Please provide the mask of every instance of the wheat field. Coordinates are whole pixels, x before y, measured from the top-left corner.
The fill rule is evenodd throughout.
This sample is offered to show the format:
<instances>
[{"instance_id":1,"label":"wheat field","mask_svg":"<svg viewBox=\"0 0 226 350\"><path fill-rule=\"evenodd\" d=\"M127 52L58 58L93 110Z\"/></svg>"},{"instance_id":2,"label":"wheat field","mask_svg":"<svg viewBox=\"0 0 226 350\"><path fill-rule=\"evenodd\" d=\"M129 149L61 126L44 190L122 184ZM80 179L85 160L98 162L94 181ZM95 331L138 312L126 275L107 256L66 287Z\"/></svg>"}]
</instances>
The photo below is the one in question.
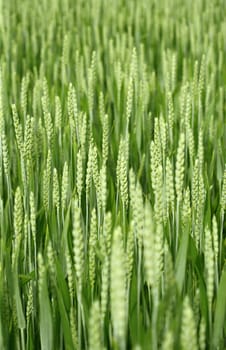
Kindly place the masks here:
<instances>
[{"instance_id":1,"label":"wheat field","mask_svg":"<svg viewBox=\"0 0 226 350\"><path fill-rule=\"evenodd\" d=\"M187 350L226 349L226 64L226 2L222 0L138 0L32 0L0 0L0 350L105 350L109 349L122 350Z\"/></svg>"}]
</instances>

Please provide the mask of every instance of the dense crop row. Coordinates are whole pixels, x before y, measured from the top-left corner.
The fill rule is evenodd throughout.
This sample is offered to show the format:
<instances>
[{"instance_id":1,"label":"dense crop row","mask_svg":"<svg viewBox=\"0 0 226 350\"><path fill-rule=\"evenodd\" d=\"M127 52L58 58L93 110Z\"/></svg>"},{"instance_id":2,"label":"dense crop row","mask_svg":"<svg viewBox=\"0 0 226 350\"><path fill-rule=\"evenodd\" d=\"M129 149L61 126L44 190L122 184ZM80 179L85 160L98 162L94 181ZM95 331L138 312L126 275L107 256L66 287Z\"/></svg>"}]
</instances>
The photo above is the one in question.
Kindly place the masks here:
<instances>
[{"instance_id":1,"label":"dense crop row","mask_svg":"<svg viewBox=\"0 0 226 350\"><path fill-rule=\"evenodd\" d=\"M85 349L96 350L107 349L200 350L225 348L226 326L225 214L226 206L226 66L225 62L226 4L224 0L205 1L175 0L108 1L104 0L34 0L2 1L0 3L0 349Z\"/></svg>"}]
</instances>

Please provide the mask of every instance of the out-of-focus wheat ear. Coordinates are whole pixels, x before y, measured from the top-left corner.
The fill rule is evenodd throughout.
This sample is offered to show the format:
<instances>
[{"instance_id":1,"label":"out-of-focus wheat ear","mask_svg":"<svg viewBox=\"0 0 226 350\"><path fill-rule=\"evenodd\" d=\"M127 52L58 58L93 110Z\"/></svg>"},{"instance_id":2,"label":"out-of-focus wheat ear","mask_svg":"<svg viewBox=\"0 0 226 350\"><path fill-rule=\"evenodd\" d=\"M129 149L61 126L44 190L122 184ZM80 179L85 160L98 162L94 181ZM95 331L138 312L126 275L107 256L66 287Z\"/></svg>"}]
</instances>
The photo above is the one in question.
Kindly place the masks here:
<instances>
[{"instance_id":1,"label":"out-of-focus wheat ear","mask_svg":"<svg viewBox=\"0 0 226 350\"><path fill-rule=\"evenodd\" d=\"M110 289L111 311L111 315L113 330L113 336L120 350L126 349L126 328L127 324L126 311L126 275L124 255L123 247L122 234L121 228L117 227L114 231L113 236L112 250L111 257L111 274L110 272L111 280Z\"/></svg>"},{"instance_id":2,"label":"out-of-focus wheat ear","mask_svg":"<svg viewBox=\"0 0 226 350\"><path fill-rule=\"evenodd\" d=\"M98 98L99 106L99 112L100 120L103 126L104 124L105 111L104 102L104 96L102 90L99 95L99 100Z\"/></svg>"},{"instance_id":3,"label":"out-of-focus wheat ear","mask_svg":"<svg viewBox=\"0 0 226 350\"><path fill-rule=\"evenodd\" d=\"M146 203L145 206L145 221L144 225L143 242L144 262L145 274L146 280L149 286L153 286L154 282L155 274L155 255L154 234L153 214L149 204L150 203Z\"/></svg>"},{"instance_id":4,"label":"out-of-focus wheat ear","mask_svg":"<svg viewBox=\"0 0 226 350\"><path fill-rule=\"evenodd\" d=\"M78 127L78 109L77 105L76 92L74 86L70 82L68 92L67 107L69 122L70 127L72 136L76 136L77 141L79 140L78 137L79 137L78 132L79 132Z\"/></svg>"},{"instance_id":5,"label":"out-of-focus wheat ear","mask_svg":"<svg viewBox=\"0 0 226 350\"><path fill-rule=\"evenodd\" d=\"M104 321L107 310L109 296L110 268L110 258L106 253L104 259L102 266L101 277L102 277L101 290L101 321L103 325L104 323Z\"/></svg>"},{"instance_id":6,"label":"out-of-focus wheat ear","mask_svg":"<svg viewBox=\"0 0 226 350\"><path fill-rule=\"evenodd\" d=\"M43 113L47 115L50 111L50 105L49 92L48 83L46 77L44 77L42 81L42 89L43 95L41 99L42 105Z\"/></svg>"},{"instance_id":7,"label":"out-of-focus wheat ear","mask_svg":"<svg viewBox=\"0 0 226 350\"><path fill-rule=\"evenodd\" d=\"M94 301L91 307L90 315L89 320L89 349L92 350L102 350L103 348L101 338L101 323L100 310L99 301Z\"/></svg>"},{"instance_id":8,"label":"out-of-focus wheat ear","mask_svg":"<svg viewBox=\"0 0 226 350\"><path fill-rule=\"evenodd\" d=\"M70 316L69 314L70 321L70 325L72 337L73 344L75 349L78 349L78 336L77 332L76 317L75 310L73 306L71 304L70 311Z\"/></svg>"},{"instance_id":9,"label":"out-of-focus wheat ear","mask_svg":"<svg viewBox=\"0 0 226 350\"><path fill-rule=\"evenodd\" d=\"M105 215L107 203L107 169L105 164L103 164L100 170L100 186L101 204L103 212L103 216Z\"/></svg>"},{"instance_id":10,"label":"out-of-focus wheat ear","mask_svg":"<svg viewBox=\"0 0 226 350\"><path fill-rule=\"evenodd\" d=\"M183 350L187 350L191 349L198 350L197 339L196 328L193 311L190 305L189 299L188 296L185 296L183 304L182 317L181 335L180 337L181 343L181 347Z\"/></svg>"},{"instance_id":11,"label":"out-of-focus wheat ear","mask_svg":"<svg viewBox=\"0 0 226 350\"><path fill-rule=\"evenodd\" d=\"M86 203L88 205L89 192L90 190L92 178L92 168L93 158L92 145L90 144L89 148L87 164L86 169Z\"/></svg>"},{"instance_id":12,"label":"out-of-focus wheat ear","mask_svg":"<svg viewBox=\"0 0 226 350\"><path fill-rule=\"evenodd\" d=\"M47 256L48 270L50 278L50 286L51 290L52 300L53 302L53 300L56 295L55 289L56 283L56 278L55 261L55 253L54 253L51 241L49 241L47 248Z\"/></svg>"},{"instance_id":13,"label":"out-of-focus wheat ear","mask_svg":"<svg viewBox=\"0 0 226 350\"><path fill-rule=\"evenodd\" d=\"M92 291L93 291L95 282L96 272L96 255L97 235L97 219L96 210L97 209L93 208L91 215L90 231L89 244L89 250L88 248L89 254L89 278Z\"/></svg>"},{"instance_id":14,"label":"out-of-focus wheat ear","mask_svg":"<svg viewBox=\"0 0 226 350\"><path fill-rule=\"evenodd\" d=\"M163 160L165 163L165 157L167 145L168 143L166 123L164 119L162 113L160 116L159 125L160 135L162 151Z\"/></svg>"},{"instance_id":15,"label":"out-of-focus wheat ear","mask_svg":"<svg viewBox=\"0 0 226 350\"><path fill-rule=\"evenodd\" d=\"M28 74L25 76L23 76L21 85L20 100L21 109L24 116L25 118L27 111L27 98L28 90L29 80L29 76Z\"/></svg>"},{"instance_id":16,"label":"out-of-focus wheat ear","mask_svg":"<svg viewBox=\"0 0 226 350\"><path fill-rule=\"evenodd\" d=\"M200 129L198 139L198 151L197 155L199 162L199 170L202 174L202 172L204 161L204 155L203 138L203 131L204 130Z\"/></svg>"},{"instance_id":17,"label":"out-of-focus wheat ear","mask_svg":"<svg viewBox=\"0 0 226 350\"><path fill-rule=\"evenodd\" d=\"M55 96L55 126L59 132L59 133L61 132L62 122L62 109L61 102L59 96Z\"/></svg>"},{"instance_id":18,"label":"out-of-focus wheat ear","mask_svg":"<svg viewBox=\"0 0 226 350\"><path fill-rule=\"evenodd\" d=\"M83 166L81 150L79 150L77 154L77 164L76 181L77 192L79 203L80 207L81 205L81 201L83 186Z\"/></svg>"},{"instance_id":19,"label":"out-of-focus wheat ear","mask_svg":"<svg viewBox=\"0 0 226 350\"><path fill-rule=\"evenodd\" d=\"M73 272L72 267L72 261L70 253L68 248L67 246L66 253L66 268L68 280L68 286L70 298L71 304L71 306L73 306L74 290Z\"/></svg>"},{"instance_id":20,"label":"out-of-focus wheat ear","mask_svg":"<svg viewBox=\"0 0 226 350\"><path fill-rule=\"evenodd\" d=\"M96 79L96 53L94 50L92 54L91 66L88 70L88 105L90 118L91 122L93 119L93 115L94 97L94 90Z\"/></svg>"},{"instance_id":21,"label":"out-of-focus wheat ear","mask_svg":"<svg viewBox=\"0 0 226 350\"><path fill-rule=\"evenodd\" d=\"M185 191L183 203L182 208L182 227L184 228L188 225L190 225L191 221L191 212L190 195L190 191L189 186Z\"/></svg>"},{"instance_id":22,"label":"out-of-focus wheat ear","mask_svg":"<svg viewBox=\"0 0 226 350\"><path fill-rule=\"evenodd\" d=\"M168 329L165 333L162 345L161 350L173 350L174 348L174 339L172 331Z\"/></svg>"},{"instance_id":23,"label":"out-of-focus wheat ear","mask_svg":"<svg viewBox=\"0 0 226 350\"><path fill-rule=\"evenodd\" d=\"M206 322L204 317L202 317L199 325L199 346L200 350L205 350L206 348Z\"/></svg>"},{"instance_id":24,"label":"out-of-focus wheat ear","mask_svg":"<svg viewBox=\"0 0 226 350\"><path fill-rule=\"evenodd\" d=\"M127 271L127 282L128 294L129 292L129 286L132 278L134 259L134 223L132 220L127 236L126 249L126 253Z\"/></svg>"},{"instance_id":25,"label":"out-of-focus wheat ear","mask_svg":"<svg viewBox=\"0 0 226 350\"><path fill-rule=\"evenodd\" d=\"M184 146L185 148L185 138L184 133L181 133L178 146L177 155L176 165L175 178L176 189L177 199L179 203L182 199L183 188L184 180L184 173L185 157L184 153L185 151Z\"/></svg>"},{"instance_id":26,"label":"out-of-focus wheat ear","mask_svg":"<svg viewBox=\"0 0 226 350\"><path fill-rule=\"evenodd\" d=\"M129 125L132 113L133 101L134 88L133 87L133 77L131 76L130 75L129 80L127 93L126 110L126 132L128 135L129 131Z\"/></svg>"},{"instance_id":27,"label":"out-of-focus wheat ear","mask_svg":"<svg viewBox=\"0 0 226 350\"><path fill-rule=\"evenodd\" d=\"M173 169L172 164L168 157L167 156L166 163L166 176L165 174L166 180L166 201L167 211L171 210L172 214L174 212L175 198L174 178L173 173Z\"/></svg>"},{"instance_id":28,"label":"out-of-focus wheat ear","mask_svg":"<svg viewBox=\"0 0 226 350\"><path fill-rule=\"evenodd\" d=\"M206 285L207 293L208 306L209 322L209 330L213 329L212 328L212 305L214 293L214 253L213 249L212 238L210 230L207 226L205 229L205 245L204 249L205 265Z\"/></svg>"},{"instance_id":29,"label":"out-of-focus wheat ear","mask_svg":"<svg viewBox=\"0 0 226 350\"><path fill-rule=\"evenodd\" d=\"M5 121L4 116L5 110L3 94L3 82L2 69L0 69L0 136L4 130L5 126Z\"/></svg>"},{"instance_id":30,"label":"out-of-focus wheat ear","mask_svg":"<svg viewBox=\"0 0 226 350\"><path fill-rule=\"evenodd\" d=\"M102 145L102 157L104 165L106 163L108 158L109 140L109 118L107 114L106 113L103 117L103 128Z\"/></svg>"},{"instance_id":31,"label":"out-of-focus wheat ear","mask_svg":"<svg viewBox=\"0 0 226 350\"><path fill-rule=\"evenodd\" d=\"M163 287L164 289L164 293L166 293L172 291L175 286L175 282L176 282L174 269L172 255L167 242L165 239L164 246L164 267L163 271L164 277L164 283Z\"/></svg>"},{"instance_id":32,"label":"out-of-focus wheat ear","mask_svg":"<svg viewBox=\"0 0 226 350\"><path fill-rule=\"evenodd\" d=\"M103 231L103 235L104 237L107 250L107 254L109 257L111 253L112 235L112 216L111 212L107 212L104 218Z\"/></svg>"},{"instance_id":33,"label":"out-of-focus wheat ear","mask_svg":"<svg viewBox=\"0 0 226 350\"><path fill-rule=\"evenodd\" d=\"M206 58L204 54L203 54L200 67L199 75L198 88L199 98L202 98L202 94L204 90L206 74Z\"/></svg>"},{"instance_id":34,"label":"out-of-focus wheat ear","mask_svg":"<svg viewBox=\"0 0 226 350\"><path fill-rule=\"evenodd\" d=\"M224 219L226 208L226 165L225 163L224 173L222 181L222 187L220 201L221 219L220 235L219 250L219 266L221 266L222 262L222 252L223 246L222 248L223 240L223 235L224 223Z\"/></svg>"},{"instance_id":35,"label":"out-of-focus wheat ear","mask_svg":"<svg viewBox=\"0 0 226 350\"><path fill-rule=\"evenodd\" d=\"M83 113L81 114L82 118L81 123L81 127L79 131L79 134L81 146L82 159L84 160L86 159L87 151L87 145L86 147L88 133L87 126L87 117L86 113Z\"/></svg>"},{"instance_id":36,"label":"out-of-focus wheat ear","mask_svg":"<svg viewBox=\"0 0 226 350\"><path fill-rule=\"evenodd\" d=\"M154 193L155 195L155 201L154 210L156 222L162 223L163 221L163 172L162 167L160 164L156 170L156 177L157 175L156 181L156 185Z\"/></svg>"},{"instance_id":37,"label":"out-of-focus wheat ear","mask_svg":"<svg viewBox=\"0 0 226 350\"><path fill-rule=\"evenodd\" d=\"M139 182L138 181L136 185L135 196L135 201L133 207L133 216L135 232L135 236L137 240L139 250L143 249L142 248L143 237L144 223L144 208L143 197L142 188Z\"/></svg>"},{"instance_id":38,"label":"out-of-focus wheat ear","mask_svg":"<svg viewBox=\"0 0 226 350\"><path fill-rule=\"evenodd\" d=\"M190 161L191 167L191 171L193 170L194 156L194 151L195 147L194 140L193 132L191 127L188 127L188 145Z\"/></svg>"},{"instance_id":39,"label":"out-of-focus wheat ear","mask_svg":"<svg viewBox=\"0 0 226 350\"><path fill-rule=\"evenodd\" d=\"M68 77L68 72L67 70L69 62L69 57L70 49L69 40L69 36L67 32L64 36L62 48L61 65L61 75L63 84L65 84L66 85Z\"/></svg>"}]
</instances>

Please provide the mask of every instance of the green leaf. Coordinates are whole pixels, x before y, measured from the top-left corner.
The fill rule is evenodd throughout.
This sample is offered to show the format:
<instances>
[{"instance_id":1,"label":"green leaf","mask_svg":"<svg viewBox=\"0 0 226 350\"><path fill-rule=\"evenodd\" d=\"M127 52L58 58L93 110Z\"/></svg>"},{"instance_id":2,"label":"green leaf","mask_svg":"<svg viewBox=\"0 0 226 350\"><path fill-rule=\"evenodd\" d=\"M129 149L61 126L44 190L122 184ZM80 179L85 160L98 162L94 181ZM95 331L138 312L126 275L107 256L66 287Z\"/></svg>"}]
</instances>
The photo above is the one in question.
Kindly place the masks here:
<instances>
[{"instance_id":1,"label":"green leaf","mask_svg":"<svg viewBox=\"0 0 226 350\"><path fill-rule=\"evenodd\" d=\"M14 294L16 305L17 316L18 322L18 328L21 329L25 329L26 326L24 314L19 290L19 286L18 282L17 275L18 274L14 273Z\"/></svg>"},{"instance_id":2,"label":"green leaf","mask_svg":"<svg viewBox=\"0 0 226 350\"><path fill-rule=\"evenodd\" d=\"M50 302L48 292L46 279L46 275L44 275L43 278L42 285L40 289L39 297L40 313L40 327L41 349L43 350L52 350L53 344L53 330L52 319Z\"/></svg>"},{"instance_id":3,"label":"green leaf","mask_svg":"<svg viewBox=\"0 0 226 350\"><path fill-rule=\"evenodd\" d=\"M223 331L226 313L226 267L225 267L221 277L217 295L216 306L214 319L213 338L213 343L215 347L217 347L223 335Z\"/></svg>"},{"instance_id":4,"label":"green leaf","mask_svg":"<svg viewBox=\"0 0 226 350\"><path fill-rule=\"evenodd\" d=\"M185 276L186 264L187 258L187 254L189 238L189 231L188 227L184 230L183 234L179 249L176 259L176 279L178 286L179 293L181 293L183 286Z\"/></svg>"},{"instance_id":5,"label":"green leaf","mask_svg":"<svg viewBox=\"0 0 226 350\"><path fill-rule=\"evenodd\" d=\"M68 319L65 307L62 296L58 288L57 289L57 296L59 309L61 318L61 322L63 330L64 335L65 347L68 350L73 350L73 342L71 333L70 329L70 325Z\"/></svg>"}]
</instances>

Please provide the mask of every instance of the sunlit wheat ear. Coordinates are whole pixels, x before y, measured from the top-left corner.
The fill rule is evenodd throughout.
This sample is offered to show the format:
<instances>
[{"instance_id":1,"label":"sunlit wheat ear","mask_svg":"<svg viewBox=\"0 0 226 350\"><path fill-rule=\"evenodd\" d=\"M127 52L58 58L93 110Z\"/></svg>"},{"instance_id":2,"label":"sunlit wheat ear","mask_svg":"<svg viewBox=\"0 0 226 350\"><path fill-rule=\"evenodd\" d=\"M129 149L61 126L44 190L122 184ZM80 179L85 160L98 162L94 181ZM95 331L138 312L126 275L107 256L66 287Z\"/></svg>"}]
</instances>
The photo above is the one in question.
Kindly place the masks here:
<instances>
[{"instance_id":1,"label":"sunlit wheat ear","mask_svg":"<svg viewBox=\"0 0 226 350\"><path fill-rule=\"evenodd\" d=\"M31 282L29 285L28 294L28 296L26 308L26 318L27 324L30 320L31 316L34 309L33 298L33 287Z\"/></svg>"},{"instance_id":2,"label":"sunlit wheat ear","mask_svg":"<svg viewBox=\"0 0 226 350\"><path fill-rule=\"evenodd\" d=\"M95 249L96 251L97 237L97 221L96 210L95 208L92 210L90 228L89 247L89 275L90 283L92 290L94 287L95 280L96 266L95 260L96 258L96 254Z\"/></svg>"},{"instance_id":3,"label":"sunlit wheat ear","mask_svg":"<svg viewBox=\"0 0 226 350\"><path fill-rule=\"evenodd\" d=\"M225 166L223 178L222 187L221 197L220 204L222 213L224 213L224 212L226 209L226 164Z\"/></svg>"},{"instance_id":4,"label":"sunlit wheat ear","mask_svg":"<svg viewBox=\"0 0 226 350\"><path fill-rule=\"evenodd\" d=\"M123 246L122 239L122 232L119 226L114 230L113 237L112 249L111 258L111 271L110 275L111 280L110 289L111 313L113 332L114 337L120 349L125 349L125 345L126 340L125 336L126 332L126 326L127 322L126 315L126 274L124 256Z\"/></svg>"},{"instance_id":5,"label":"sunlit wheat ear","mask_svg":"<svg viewBox=\"0 0 226 350\"><path fill-rule=\"evenodd\" d=\"M3 161L4 171L7 178L9 177L9 153L8 146L6 138L5 132L2 132L1 139L2 153Z\"/></svg>"},{"instance_id":6,"label":"sunlit wheat ear","mask_svg":"<svg viewBox=\"0 0 226 350\"><path fill-rule=\"evenodd\" d=\"M56 168L54 168L53 171L53 206L56 207L57 210L59 210L60 206L60 192L59 188L58 173Z\"/></svg>"},{"instance_id":7,"label":"sunlit wheat ear","mask_svg":"<svg viewBox=\"0 0 226 350\"><path fill-rule=\"evenodd\" d=\"M156 171L159 165L159 161L157 153L157 148L154 142L155 141L152 141L150 147L150 163L151 181L153 190L157 189L156 188L156 182L157 180Z\"/></svg>"},{"instance_id":8,"label":"sunlit wheat ear","mask_svg":"<svg viewBox=\"0 0 226 350\"><path fill-rule=\"evenodd\" d=\"M23 152L23 140L22 127L20 123L19 117L17 111L16 105L14 104L13 103L12 108L13 121L15 133L17 144L19 151L19 152Z\"/></svg>"},{"instance_id":9,"label":"sunlit wheat ear","mask_svg":"<svg viewBox=\"0 0 226 350\"><path fill-rule=\"evenodd\" d=\"M15 261L14 259L16 258L15 254L17 251L18 250L21 239L23 227L23 219L24 213L23 209L22 196L21 192L20 187L17 187L15 194L14 208L13 215L14 236L14 247L12 259L13 264Z\"/></svg>"},{"instance_id":10,"label":"sunlit wheat ear","mask_svg":"<svg viewBox=\"0 0 226 350\"><path fill-rule=\"evenodd\" d=\"M89 349L92 350L99 350L103 349L101 342L101 326L100 319L101 321L100 314L100 308L99 303L98 301L94 301L91 307L90 315L89 320Z\"/></svg>"},{"instance_id":11,"label":"sunlit wheat ear","mask_svg":"<svg viewBox=\"0 0 226 350\"><path fill-rule=\"evenodd\" d=\"M182 315L181 336L180 335L181 343L181 349L186 350L192 349L196 350L198 349L197 340L196 326L195 324L193 311L190 305L188 296L187 295L184 299L183 306Z\"/></svg>"},{"instance_id":12,"label":"sunlit wheat ear","mask_svg":"<svg viewBox=\"0 0 226 350\"><path fill-rule=\"evenodd\" d=\"M203 131L204 130L200 129L198 139L198 154L197 154L199 162L199 171L202 172L204 161L204 154L203 137Z\"/></svg>"},{"instance_id":13,"label":"sunlit wheat ear","mask_svg":"<svg viewBox=\"0 0 226 350\"><path fill-rule=\"evenodd\" d=\"M63 212L66 207L68 193L69 183L68 165L66 161L64 164L63 171L62 179L61 190L61 205Z\"/></svg>"},{"instance_id":14,"label":"sunlit wheat ear","mask_svg":"<svg viewBox=\"0 0 226 350\"><path fill-rule=\"evenodd\" d=\"M107 114L105 115L104 115L102 120L103 126L102 146L102 151L103 163L107 163L106 162L108 158L109 140L109 118Z\"/></svg>"},{"instance_id":15,"label":"sunlit wheat ear","mask_svg":"<svg viewBox=\"0 0 226 350\"><path fill-rule=\"evenodd\" d=\"M89 195L90 188L92 179L92 170L93 156L92 145L90 144L89 148L87 164L86 171L86 200L88 199Z\"/></svg>"},{"instance_id":16,"label":"sunlit wheat ear","mask_svg":"<svg viewBox=\"0 0 226 350\"><path fill-rule=\"evenodd\" d=\"M73 256L75 271L76 271L77 283L78 292L80 293L82 288L82 283L84 267L84 247L83 234L81 226L81 213L80 209L78 206L77 198L73 200L72 211L72 217L73 223L72 221L73 227L72 233L73 243Z\"/></svg>"},{"instance_id":17,"label":"sunlit wheat ear","mask_svg":"<svg viewBox=\"0 0 226 350\"><path fill-rule=\"evenodd\" d=\"M69 320L70 318L70 325L72 337L73 345L75 349L78 349L78 337L76 323L76 317L75 312L73 306L71 306L70 309Z\"/></svg>"}]
</instances>

